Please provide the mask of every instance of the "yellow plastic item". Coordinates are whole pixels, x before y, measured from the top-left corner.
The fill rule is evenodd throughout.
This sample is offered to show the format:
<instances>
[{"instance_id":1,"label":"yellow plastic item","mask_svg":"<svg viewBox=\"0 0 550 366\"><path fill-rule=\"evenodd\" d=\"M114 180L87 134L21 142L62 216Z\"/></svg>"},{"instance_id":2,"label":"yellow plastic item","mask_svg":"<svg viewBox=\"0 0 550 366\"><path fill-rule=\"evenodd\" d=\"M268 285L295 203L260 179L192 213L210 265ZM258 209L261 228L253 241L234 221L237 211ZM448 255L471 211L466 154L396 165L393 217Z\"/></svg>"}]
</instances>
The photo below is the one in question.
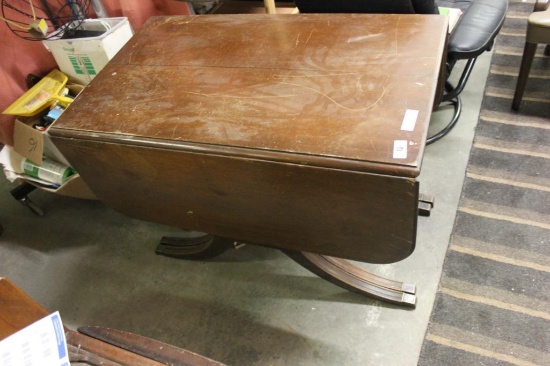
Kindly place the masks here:
<instances>
[{"instance_id":1,"label":"yellow plastic item","mask_svg":"<svg viewBox=\"0 0 550 366\"><path fill-rule=\"evenodd\" d=\"M60 95L68 80L67 76L55 68L46 76L7 108L3 113L4 114L23 116L30 116L34 115L58 102L61 106L66 107L74 100L71 98L65 97Z\"/></svg>"},{"instance_id":2,"label":"yellow plastic item","mask_svg":"<svg viewBox=\"0 0 550 366\"><path fill-rule=\"evenodd\" d=\"M30 31L32 31L36 32L39 36L43 37L46 36L48 30L48 26L45 20L43 19L37 19L30 23Z\"/></svg>"}]
</instances>

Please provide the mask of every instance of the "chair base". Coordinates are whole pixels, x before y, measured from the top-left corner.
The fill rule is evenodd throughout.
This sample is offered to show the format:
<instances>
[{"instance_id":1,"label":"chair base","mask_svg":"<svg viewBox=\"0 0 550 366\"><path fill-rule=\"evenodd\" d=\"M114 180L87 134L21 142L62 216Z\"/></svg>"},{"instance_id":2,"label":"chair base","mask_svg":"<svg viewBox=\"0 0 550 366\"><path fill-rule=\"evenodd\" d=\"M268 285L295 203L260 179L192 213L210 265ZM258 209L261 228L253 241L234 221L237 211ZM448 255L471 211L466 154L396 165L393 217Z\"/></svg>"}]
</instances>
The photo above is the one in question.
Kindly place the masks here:
<instances>
[{"instance_id":1,"label":"chair base","mask_svg":"<svg viewBox=\"0 0 550 366\"><path fill-rule=\"evenodd\" d=\"M428 138L426 142L427 145L431 144L439 140L448 134L458 122L462 109L462 102L459 95L463 90L471 74L477 58L472 58L467 61L456 88L447 80L445 86L446 94L443 95L442 102L450 102L454 107L454 113L449 123L441 130Z\"/></svg>"},{"instance_id":2,"label":"chair base","mask_svg":"<svg viewBox=\"0 0 550 366\"><path fill-rule=\"evenodd\" d=\"M426 141L426 145L429 145L439 140L445 136L454 128L458 121L461 114L462 108L462 102L460 96L456 96L455 98L449 101L454 107L454 112L452 117L449 123L442 129L438 132L428 137Z\"/></svg>"}]
</instances>

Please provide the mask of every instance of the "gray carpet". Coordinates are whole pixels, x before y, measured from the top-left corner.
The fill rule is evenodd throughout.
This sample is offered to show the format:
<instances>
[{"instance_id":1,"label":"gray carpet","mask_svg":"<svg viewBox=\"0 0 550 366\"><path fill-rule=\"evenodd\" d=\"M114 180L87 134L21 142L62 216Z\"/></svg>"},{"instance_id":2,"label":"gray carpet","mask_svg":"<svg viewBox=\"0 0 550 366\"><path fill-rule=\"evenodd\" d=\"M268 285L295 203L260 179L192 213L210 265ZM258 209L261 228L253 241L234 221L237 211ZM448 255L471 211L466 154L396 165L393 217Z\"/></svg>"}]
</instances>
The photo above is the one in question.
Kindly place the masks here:
<instances>
[{"instance_id":1,"label":"gray carpet","mask_svg":"<svg viewBox=\"0 0 550 366\"><path fill-rule=\"evenodd\" d=\"M533 1L525 2L518 0L511 1L506 20L496 44L467 171L461 199L433 311L418 365L550 365L550 58L543 55L543 45L539 45L520 111L514 113L510 108L523 49L527 18L533 9Z\"/></svg>"}]
</instances>

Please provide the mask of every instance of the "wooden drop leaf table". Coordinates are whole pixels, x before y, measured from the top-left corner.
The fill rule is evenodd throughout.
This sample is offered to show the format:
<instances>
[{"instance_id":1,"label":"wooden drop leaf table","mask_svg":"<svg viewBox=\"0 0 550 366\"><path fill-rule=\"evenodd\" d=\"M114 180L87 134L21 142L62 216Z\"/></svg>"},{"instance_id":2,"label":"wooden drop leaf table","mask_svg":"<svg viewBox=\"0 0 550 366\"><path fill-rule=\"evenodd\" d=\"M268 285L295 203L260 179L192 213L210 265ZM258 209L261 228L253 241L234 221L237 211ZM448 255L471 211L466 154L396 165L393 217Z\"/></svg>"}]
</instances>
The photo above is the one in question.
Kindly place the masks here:
<instances>
[{"instance_id":1,"label":"wooden drop leaf table","mask_svg":"<svg viewBox=\"0 0 550 366\"><path fill-rule=\"evenodd\" d=\"M395 303L415 306L414 286L374 276L349 262L390 263L404 259L414 251L419 207L419 176L431 112L441 83L440 75L447 35L447 18L436 15L347 14L303 14L295 15L217 15L151 18L85 89L49 131L54 142L101 201L128 216L209 234L180 245L190 256L218 254L228 240L280 248L308 269L346 288Z\"/></svg>"}]
</instances>

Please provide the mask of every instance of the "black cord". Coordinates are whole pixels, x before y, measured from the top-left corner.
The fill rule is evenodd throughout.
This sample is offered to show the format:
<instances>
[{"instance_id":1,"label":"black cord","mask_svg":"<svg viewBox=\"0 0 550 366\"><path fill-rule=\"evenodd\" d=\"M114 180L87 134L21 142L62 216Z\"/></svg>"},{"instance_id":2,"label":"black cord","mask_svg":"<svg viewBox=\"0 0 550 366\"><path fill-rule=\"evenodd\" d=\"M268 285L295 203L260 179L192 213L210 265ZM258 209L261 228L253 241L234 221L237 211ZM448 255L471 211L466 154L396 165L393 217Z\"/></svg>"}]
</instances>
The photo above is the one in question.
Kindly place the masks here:
<instances>
[{"instance_id":1,"label":"black cord","mask_svg":"<svg viewBox=\"0 0 550 366\"><path fill-rule=\"evenodd\" d=\"M42 7L33 4L34 8L44 13L47 17L43 19L47 22L55 29L50 35L42 37L35 37L26 30L16 29L17 27L6 22L6 24L13 34L20 38L31 41L40 41L49 39L62 37L65 32L70 29L76 29L82 25L89 13L91 4L89 0L72 0L72 4L77 6L83 14L83 18L75 18L74 12L70 8L70 4L58 0L55 2L53 1L41 0ZM28 13L8 2L8 0L2 0L1 5L1 13L3 18L23 26L30 25L19 20L12 19L7 15L6 11L14 12L31 19L31 22L34 18L33 15ZM22 0L22 3L26 3L30 6L30 0ZM57 14L51 9L54 5L57 10Z\"/></svg>"},{"instance_id":2,"label":"black cord","mask_svg":"<svg viewBox=\"0 0 550 366\"><path fill-rule=\"evenodd\" d=\"M43 10L44 12L50 20L54 28L54 29L58 29L60 27L59 24L56 19L54 19L53 13L49 5L47 0L41 0L41 2L44 8Z\"/></svg>"}]
</instances>

